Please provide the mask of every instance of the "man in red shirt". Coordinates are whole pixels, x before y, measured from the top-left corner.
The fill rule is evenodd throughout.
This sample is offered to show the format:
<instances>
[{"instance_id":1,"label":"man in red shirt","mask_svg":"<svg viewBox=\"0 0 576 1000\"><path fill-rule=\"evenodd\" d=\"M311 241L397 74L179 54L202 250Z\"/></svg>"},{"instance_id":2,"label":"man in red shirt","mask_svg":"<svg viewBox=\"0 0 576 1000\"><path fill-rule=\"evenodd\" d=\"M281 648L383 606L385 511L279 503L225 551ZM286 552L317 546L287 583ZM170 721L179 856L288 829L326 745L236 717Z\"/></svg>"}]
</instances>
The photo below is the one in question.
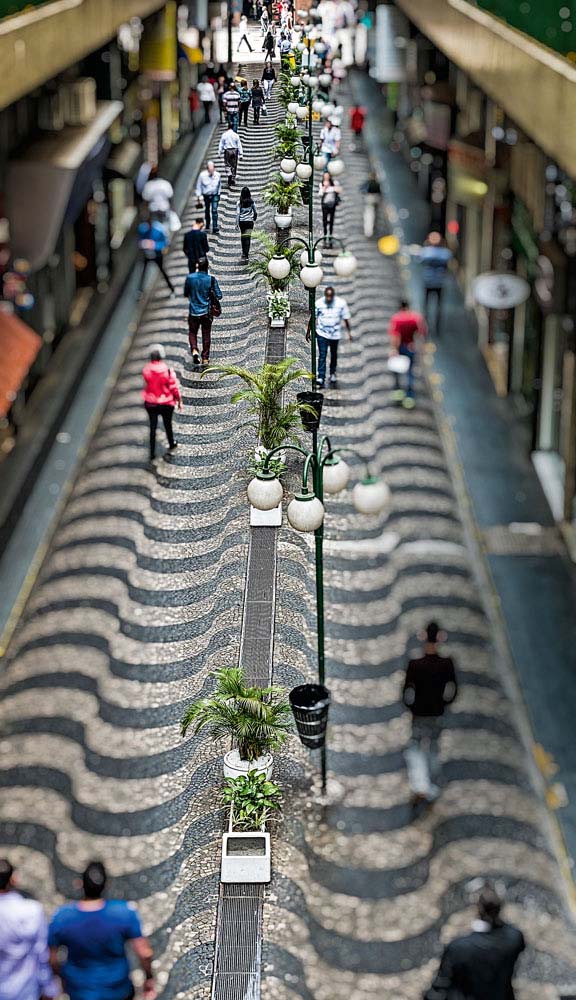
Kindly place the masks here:
<instances>
[{"instance_id":1,"label":"man in red shirt","mask_svg":"<svg viewBox=\"0 0 576 1000\"><path fill-rule=\"evenodd\" d=\"M360 106L355 106L349 110L351 127L357 139L361 137L366 116L366 110Z\"/></svg>"},{"instance_id":2,"label":"man in red shirt","mask_svg":"<svg viewBox=\"0 0 576 1000\"><path fill-rule=\"evenodd\" d=\"M422 315L416 311L410 309L407 301L401 300L400 310L392 316L389 325L389 334L392 353L409 358L409 367L407 373L407 387L406 394L400 387L399 375L396 375L396 389L393 394L393 399L402 403L404 407L410 409L414 407L414 363L416 352L416 338L427 336L427 325Z\"/></svg>"}]
</instances>

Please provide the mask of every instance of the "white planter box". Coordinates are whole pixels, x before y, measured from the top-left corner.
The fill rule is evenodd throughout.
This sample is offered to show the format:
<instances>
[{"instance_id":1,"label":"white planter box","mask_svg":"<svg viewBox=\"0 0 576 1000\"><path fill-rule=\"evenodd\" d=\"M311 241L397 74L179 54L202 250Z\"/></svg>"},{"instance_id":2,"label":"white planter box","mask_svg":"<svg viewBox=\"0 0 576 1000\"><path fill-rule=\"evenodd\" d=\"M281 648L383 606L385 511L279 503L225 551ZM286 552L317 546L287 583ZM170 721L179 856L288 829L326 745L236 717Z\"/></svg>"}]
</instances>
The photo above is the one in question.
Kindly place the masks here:
<instances>
[{"instance_id":1,"label":"white planter box","mask_svg":"<svg viewBox=\"0 0 576 1000\"><path fill-rule=\"evenodd\" d=\"M277 507L267 511L262 511L251 505L250 510L250 526L259 527L278 527L282 525L282 502Z\"/></svg>"},{"instance_id":2,"label":"white planter box","mask_svg":"<svg viewBox=\"0 0 576 1000\"><path fill-rule=\"evenodd\" d=\"M223 768L225 778L236 778L240 776L247 775L251 770L260 773L265 773L268 780L271 778L273 767L273 758L271 754L267 754L259 758L255 761L249 762L241 758L237 749L228 752L224 755Z\"/></svg>"},{"instance_id":3,"label":"white planter box","mask_svg":"<svg viewBox=\"0 0 576 1000\"><path fill-rule=\"evenodd\" d=\"M266 883L271 881L271 858L270 835L264 831L254 831L252 832L229 832L224 834L222 844L221 879L222 883Z\"/></svg>"},{"instance_id":4,"label":"white planter box","mask_svg":"<svg viewBox=\"0 0 576 1000\"><path fill-rule=\"evenodd\" d=\"M270 324L271 328L278 328L280 329L285 327L286 323L286 317L275 317L269 316Z\"/></svg>"}]
</instances>

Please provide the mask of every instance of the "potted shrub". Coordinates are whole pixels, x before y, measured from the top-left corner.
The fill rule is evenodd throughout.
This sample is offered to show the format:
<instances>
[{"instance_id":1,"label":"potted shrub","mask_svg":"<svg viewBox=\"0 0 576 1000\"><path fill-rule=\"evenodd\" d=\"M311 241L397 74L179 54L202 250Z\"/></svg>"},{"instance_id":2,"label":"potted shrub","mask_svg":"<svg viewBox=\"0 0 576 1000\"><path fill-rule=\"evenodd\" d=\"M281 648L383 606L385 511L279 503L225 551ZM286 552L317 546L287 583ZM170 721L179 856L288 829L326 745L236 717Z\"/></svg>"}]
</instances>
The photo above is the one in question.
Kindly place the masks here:
<instances>
[{"instance_id":1,"label":"potted shrub","mask_svg":"<svg viewBox=\"0 0 576 1000\"><path fill-rule=\"evenodd\" d=\"M284 743L291 728L291 711L283 689L275 686L265 688L246 686L242 667L220 668L214 675L218 683L214 693L193 703L186 709L181 722L181 732L184 737L192 726L194 735L206 729L214 739L230 737L237 746L224 755L224 777L238 777L252 771L261 772L271 777L273 762L272 753Z\"/></svg>"},{"instance_id":2,"label":"potted shrub","mask_svg":"<svg viewBox=\"0 0 576 1000\"><path fill-rule=\"evenodd\" d=\"M274 152L281 158L288 156L296 158L299 150L301 138L301 134L296 124L296 120L293 116L289 115L285 122L278 123L275 127L275 131L278 142Z\"/></svg>"},{"instance_id":3,"label":"potted shrub","mask_svg":"<svg viewBox=\"0 0 576 1000\"><path fill-rule=\"evenodd\" d=\"M264 201L275 208L275 223L279 229L288 229L292 222L292 206L296 204L300 198L300 186L297 181L285 182L278 172L264 189Z\"/></svg>"},{"instance_id":4,"label":"potted shrub","mask_svg":"<svg viewBox=\"0 0 576 1000\"><path fill-rule=\"evenodd\" d=\"M257 244L256 252L252 256L248 265L248 270L251 276L260 282L266 282L271 291L284 290L298 278L301 266L299 247L282 246L278 247L273 237L263 231L255 231L253 237L253 246ZM285 279L276 279L271 276L267 266L274 255L280 255L286 257L290 264L290 270Z\"/></svg>"},{"instance_id":5,"label":"potted shrub","mask_svg":"<svg viewBox=\"0 0 576 1000\"><path fill-rule=\"evenodd\" d=\"M261 883L271 881L270 835L265 830L266 822L280 810L281 792L279 786L267 778L265 774L251 771L246 775L226 780L222 796L222 802L230 807L228 832L223 835L221 881L227 883Z\"/></svg>"},{"instance_id":6,"label":"potted shrub","mask_svg":"<svg viewBox=\"0 0 576 1000\"><path fill-rule=\"evenodd\" d=\"M276 290L269 293L267 297L268 305L268 313L271 326L280 328L284 327L291 310L289 297L286 292L280 290Z\"/></svg>"},{"instance_id":7,"label":"potted shrub","mask_svg":"<svg viewBox=\"0 0 576 1000\"><path fill-rule=\"evenodd\" d=\"M232 365L214 366L209 370L219 372L221 378L230 376L240 378L247 386L232 395L231 403L247 402L249 411L256 419L259 435L259 444L255 450L256 460L264 458L267 453L289 441L298 441L297 430L300 424L302 405L295 402L283 404L282 393L291 382L304 378L310 380L312 376L305 370L299 367L296 359L290 357L273 364L265 364L256 372ZM282 508L280 503L270 511L259 511L251 505L250 522L253 526L278 527L282 520Z\"/></svg>"}]
</instances>

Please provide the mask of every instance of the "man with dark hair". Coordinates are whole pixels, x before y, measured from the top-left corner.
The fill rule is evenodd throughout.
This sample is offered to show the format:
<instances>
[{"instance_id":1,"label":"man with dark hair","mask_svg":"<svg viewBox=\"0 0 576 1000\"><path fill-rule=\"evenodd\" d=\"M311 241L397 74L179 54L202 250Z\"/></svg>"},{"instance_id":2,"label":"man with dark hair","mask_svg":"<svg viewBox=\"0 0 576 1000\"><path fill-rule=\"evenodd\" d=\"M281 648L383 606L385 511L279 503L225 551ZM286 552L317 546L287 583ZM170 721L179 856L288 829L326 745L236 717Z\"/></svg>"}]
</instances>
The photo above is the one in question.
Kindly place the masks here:
<instances>
[{"instance_id":1,"label":"man with dark hair","mask_svg":"<svg viewBox=\"0 0 576 1000\"><path fill-rule=\"evenodd\" d=\"M147 939L143 936L138 915L134 907L124 901L103 899L107 878L104 866L99 862L90 862L82 876L83 898L80 902L67 904L57 910L52 919L49 931L50 959L54 972L61 976L63 987L71 1000L132 1000L134 994L126 951L126 943L130 942L144 972L143 998L153 1000L157 995L152 972L152 950ZM66 948L66 959L60 968L59 948Z\"/></svg>"},{"instance_id":2,"label":"man with dark hair","mask_svg":"<svg viewBox=\"0 0 576 1000\"><path fill-rule=\"evenodd\" d=\"M424 644L424 656L410 660L407 668L402 695L403 702L412 714L412 730L411 743L406 752L406 758L413 808L421 803L434 801L440 790L432 781L432 776L438 769L438 745L441 729L441 720L445 707L456 699L457 683L454 664L451 658L440 656L437 646L446 639L446 634L441 631L437 623L432 620L420 637Z\"/></svg>"},{"instance_id":3,"label":"man with dark hair","mask_svg":"<svg viewBox=\"0 0 576 1000\"><path fill-rule=\"evenodd\" d=\"M453 997L460 997L466 1000L515 1000L512 980L516 963L525 946L524 937L519 929L502 921L500 915L502 904L500 897L488 886L481 893L478 904L478 917L473 923L470 933L454 940L445 948L438 972L431 987L425 995L424 1000L449 1000Z\"/></svg>"},{"instance_id":4,"label":"man with dark hair","mask_svg":"<svg viewBox=\"0 0 576 1000\"><path fill-rule=\"evenodd\" d=\"M199 260L206 257L209 251L209 246L207 234L204 228L204 220L201 218L196 218L193 223L191 229L184 235L183 244L183 251L187 257L188 261L189 272L193 272Z\"/></svg>"},{"instance_id":5,"label":"man with dark hair","mask_svg":"<svg viewBox=\"0 0 576 1000\"><path fill-rule=\"evenodd\" d=\"M212 307L212 297L218 300L222 300L222 293L217 279L208 273L208 262L206 258L202 258L198 263L198 269L187 276L184 288L184 295L189 299L189 311L188 322L190 347L194 366L200 365L200 359L204 368L209 362L211 343L211 331L213 318ZM202 334L202 354L201 359L198 348L198 333L201 328Z\"/></svg>"},{"instance_id":6,"label":"man with dark hair","mask_svg":"<svg viewBox=\"0 0 576 1000\"><path fill-rule=\"evenodd\" d=\"M12 864L6 859L0 859L0 1000L45 1000L59 995L59 988L50 968L48 946L48 928L42 907L37 901L24 898L16 889L17 881Z\"/></svg>"},{"instance_id":7,"label":"man with dark hair","mask_svg":"<svg viewBox=\"0 0 576 1000\"><path fill-rule=\"evenodd\" d=\"M337 382L338 347L342 334L342 326L346 329L350 342L352 338L349 307L345 299L336 295L334 286L326 286L323 299L317 300L315 306L318 358L317 387L321 388L325 387L327 355L330 350L330 385L336 388ZM311 326L309 322L306 339L310 341L311 333Z\"/></svg>"}]
</instances>

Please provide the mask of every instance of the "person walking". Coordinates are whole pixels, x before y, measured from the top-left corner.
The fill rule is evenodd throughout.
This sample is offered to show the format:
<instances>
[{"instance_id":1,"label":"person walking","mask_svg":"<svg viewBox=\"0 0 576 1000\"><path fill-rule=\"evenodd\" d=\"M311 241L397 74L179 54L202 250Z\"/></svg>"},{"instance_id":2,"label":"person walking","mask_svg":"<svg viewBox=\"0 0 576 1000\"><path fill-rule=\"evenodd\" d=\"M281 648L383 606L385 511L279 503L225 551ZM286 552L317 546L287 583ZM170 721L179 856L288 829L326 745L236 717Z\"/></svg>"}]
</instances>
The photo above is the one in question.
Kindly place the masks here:
<instances>
[{"instance_id":1,"label":"person walking","mask_svg":"<svg viewBox=\"0 0 576 1000\"><path fill-rule=\"evenodd\" d=\"M341 138L341 132L339 128L334 125L332 121L328 120L320 133L320 149L326 160L326 166L332 158L337 156L340 150Z\"/></svg>"},{"instance_id":2,"label":"person walking","mask_svg":"<svg viewBox=\"0 0 576 1000\"><path fill-rule=\"evenodd\" d=\"M175 295L175 289L164 267L164 256L168 249L168 235L166 227L157 220L141 222L138 228L138 244L143 257L143 263L137 296L141 298L147 268L151 263L155 263L171 293Z\"/></svg>"},{"instance_id":3,"label":"person walking","mask_svg":"<svg viewBox=\"0 0 576 1000\"><path fill-rule=\"evenodd\" d=\"M272 62L274 56L276 44L272 31L268 30L263 42L263 46L262 51L265 53L264 58L264 62Z\"/></svg>"},{"instance_id":4,"label":"person walking","mask_svg":"<svg viewBox=\"0 0 576 1000\"><path fill-rule=\"evenodd\" d=\"M261 78L261 81L264 93L265 101L271 96L273 86L277 78L276 72L271 63L267 63L265 62Z\"/></svg>"},{"instance_id":5,"label":"person walking","mask_svg":"<svg viewBox=\"0 0 576 1000\"><path fill-rule=\"evenodd\" d=\"M332 178L329 172L325 171L319 190L320 195L323 225L323 232L325 237L329 237L326 243L327 248L332 248L332 241L330 238L333 234L334 221L336 209L341 200L341 189L339 183Z\"/></svg>"},{"instance_id":6,"label":"person walking","mask_svg":"<svg viewBox=\"0 0 576 1000\"><path fill-rule=\"evenodd\" d=\"M287 32L281 31L278 46L281 63L281 69L286 72L289 68L289 61L292 49L292 41Z\"/></svg>"},{"instance_id":7,"label":"person walking","mask_svg":"<svg viewBox=\"0 0 576 1000\"><path fill-rule=\"evenodd\" d=\"M424 1000L514 1000L513 977L517 960L526 947L523 934L519 929L501 920L502 900L491 887L485 887L480 894L477 910L477 917L473 922L470 932L453 940L445 947L438 972L431 987L424 996Z\"/></svg>"},{"instance_id":8,"label":"person walking","mask_svg":"<svg viewBox=\"0 0 576 1000\"><path fill-rule=\"evenodd\" d=\"M252 85L250 96L253 113L253 125L259 125L260 121L260 114L265 102L265 97L264 92L258 80L254 78Z\"/></svg>"},{"instance_id":9,"label":"person walking","mask_svg":"<svg viewBox=\"0 0 576 1000\"><path fill-rule=\"evenodd\" d=\"M219 73L215 86L216 95L219 109L219 123L222 124L224 119L225 109L223 99L228 87L229 79L225 73Z\"/></svg>"},{"instance_id":10,"label":"person walking","mask_svg":"<svg viewBox=\"0 0 576 1000\"><path fill-rule=\"evenodd\" d=\"M424 643L423 656L409 661L403 686L402 701L412 714L411 742L406 754L408 777L412 795L411 802L413 810L422 802L430 803L438 796L439 790L432 780L438 771L438 745L441 729L441 720L446 706L454 702L458 692L455 668L452 658L439 655L438 647L447 637L433 620L426 627L421 637Z\"/></svg>"},{"instance_id":11,"label":"person walking","mask_svg":"<svg viewBox=\"0 0 576 1000\"><path fill-rule=\"evenodd\" d=\"M237 132L238 129L239 111L240 103L240 96L237 88L233 81L231 82L223 96L222 100L226 114L227 126Z\"/></svg>"},{"instance_id":12,"label":"person walking","mask_svg":"<svg viewBox=\"0 0 576 1000\"><path fill-rule=\"evenodd\" d=\"M12 864L6 859L0 859L0 1000L45 1000L59 996L60 990L49 964L48 935L48 925L41 904L33 899L24 898L17 890L17 878Z\"/></svg>"},{"instance_id":13,"label":"person walking","mask_svg":"<svg viewBox=\"0 0 576 1000\"><path fill-rule=\"evenodd\" d=\"M240 197L236 209L236 221L241 233L241 242L243 259L244 263L248 261L251 241L251 233L258 216L257 210L249 188L245 186L241 190Z\"/></svg>"},{"instance_id":14,"label":"person walking","mask_svg":"<svg viewBox=\"0 0 576 1000\"><path fill-rule=\"evenodd\" d=\"M246 15L242 15L240 19L239 32L240 30L240 39L237 47L237 51L239 53L242 42L246 42L247 45L250 52L254 51L247 36L248 25L248 21Z\"/></svg>"},{"instance_id":15,"label":"person walking","mask_svg":"<svg viewBox=\"0 0 576 1000\"><path fill-rule=\"evenodd\" d=\"M187 258L188 262L189 272L193 272L199 260L206 257L210 249L206 232L204 228L204 220L201 218L196 218L192 225L192 229L184 235L183 244L183 251Z\"/></svg>"},{"instance_id":16,"label":"person walking","mask_svg":"<svg viewBox=\"0 0 576 1000\"><path fill-rule=\"evenodd\" d=\"M416 311L410 309L409 304L405 299L400 302L400 309L391 317L389 325L389 332L392 354L408 358L409 364L407 372L407 390L405 394L400 386L399 375L396 373L396 388L393 393L393 399L397 402L402 402L405 407L409 409L414 408L414 365L416 354L416 343L418 337L425 337L427 333L427 326L423 316Z\"/></svg>"},{"instance_id":17,"label":"person walking","mask_svg":"<svg viewBox=\"0 0 576 1000\"><path fill-rule=\"evenodd\" d=\"M342 334L342 325L346 328L349 340L352 340L350 321L350 313L346 300L341 297L336 296L334 286L327 286L323 299L316 302L315 312L316 320L316 330L318 349L318 362L317 387L323 389L325 385L327 354L330 349L330 385L335 387L337 380L338 347ZM309 323L306 338L309 342L311 335L311 328Z\"/></svg>"},{"instance_id":18,"label":"person walking","mask_svg":"<svg viewBox=\"0 0 576 1000\"><path fill-rule=\"evenodd\" d=\"M149 350L149 360L143 370L144 387L142 394L150 425L150 461L154 462L156 446L156 434L159 416L162 418L168 442L169 451L173 451L177 446L174 436L172 426L174 408L182 409L182 401L180 388L174 372L167 365L165 361L165 348L160 344L152 344Z\"/></svg>"},{"instance_id":19,"label":"person walking","mask_svg":"<svg viewBox=\"0 0 576 1000\"><path fill-rule=\"evenodd\" d=\"M350 124L355 137L357 140L361 140L363 131L364 124L366 119L366 109L358 105L351 107L349 112Z\"/></svg>"},{"instance_id":20,"label":"person walking","mask_svg":"<svg viewBox=\"0 0 576 1000\"><path fill-rule=\"evenodd\" d=\"M91 862L82 875L83 897L80 902L66 904L57 910L50 923L48 936L52 969L61 978L63 988L70 1000L131 1000L135 996L126 949L128 942L136 955L144 973L143 996L146 1000L155 1000L157 995L152 968L153 952L147 939L143 935L138 914L134 906L122 900L103 899L107 878L105 867L99 862ZM59 953L62 948L67 950L65 960L61 965Z\"/></svg>"},{"instance_id":21,"label":"person walking","mask_svg":"<svg viewBox=\"0 0 576 1000\"><path fill-rule=\"evenodd\" d=\"M373 236L375 227L377 210L380 204L382 195L381 186L375 174L372 170L368 176L367 180L362 184L360 190L364 195L363 226L365 238L369 239Z\"/></svg>"},{"instance_id":22,"label":"person walking","mask_svg":"<svg viewBox=\"0 0 576 1000\"><path fill-rule=\"evenodd\" d=\"M239 107L239 125L243 124L248 125L248 112L251 101L251 91L248 87L246 79L242 79L240 84L239 95L240 102Z\"/></svg>"},{"instance_id":23,"label":"person walking","mask_svg":"<svg viewBox=\"0 0 576 1000\"><path fill-rule=\"evenodd\" d=\"M204 109L204 120L206 124L210 122L211 116L211 111L216 101L216 93L213 85L207 78L205 74L197 86L198 97L202 104Z\"/></svg>"},{"instance_id":24,"label":"person walking","mask_svg":"<svg viewBox=\"0 0 576 1000\"><path fill-rule=\"evenodd\" d=\"M431 301L434 297L436 304L435 330L438 334L440 325L442 295L445 284L448 266L453 254L446 246L441 234L437 232L430 232L419 254L425 292L424 312L429 322L429 316Z\"/></svg>"},{"instance_id":25,"label":"person walking","mask_svg":"<svg viewBox=\"0 0 576 1000\"><path fill-rule=\"evenodd\" d=\"M269 28L270 21L268 11L263 7L260 19L260 25L262 37L264 38L268 32Z\"/></svg>"},{"instance_id":26,"label":"person walking","mask_svg":"<svg viewBox=\"0 0 576 1000\"><path fill-rule=\"evenodd\" d=\"M231 187L235 184L239 158L243 157L243 149L241 139L235 130L230 127L221 135L219 146L219 152L223 157L227 177L228 187Z\"/></svg>"},{"instance_id":27,"label":"person walking","mask_svg":"<svg viewBox=\"0 0 576 1000\"><path fill-rule=\"evenodd\" d=\"M189 299L189 313L188 318L189 340L194 366L200 365L200 359L204 368L208 365L210 356L212 322L214 317L213 306L214 300L221 301L222 293L217 279L208 273L208 260L204 258L198 262L197 270L187 276L184 287L184 295ZM202 347L201 360L198 348L198 333L200 329L202 334Z\"/></svg>"},{"instance_id":28,"label":"person walking","mask_svg":"<svg viewBox=\"0 0 576 1000\"><path fill-rule=\"evenodd\" d=\"M205 208L205 219L206 229L209 230L212 222L212 233L216 235L219 231L218 222L218 208L221 191L221 174L216 170L214 162L210 160L206 163L206 168L200 172L196 186L196 198L203 199Z\"/></svg>"},{"instance_id":29,"label":"person walking","mask_svg":"<svg viewBox=\"0 0 576 1000\"><path fill-rule=\"evenodd\" d=\"M163 223L168 223L171 209L171 203L174 193L173 188L170 182L158 176L158 170L157 166L153 166L150 171L148 179L144 185L142 191L142 199L147 203L148 207L149 216Z\"/></svg>"}]
</instances>

